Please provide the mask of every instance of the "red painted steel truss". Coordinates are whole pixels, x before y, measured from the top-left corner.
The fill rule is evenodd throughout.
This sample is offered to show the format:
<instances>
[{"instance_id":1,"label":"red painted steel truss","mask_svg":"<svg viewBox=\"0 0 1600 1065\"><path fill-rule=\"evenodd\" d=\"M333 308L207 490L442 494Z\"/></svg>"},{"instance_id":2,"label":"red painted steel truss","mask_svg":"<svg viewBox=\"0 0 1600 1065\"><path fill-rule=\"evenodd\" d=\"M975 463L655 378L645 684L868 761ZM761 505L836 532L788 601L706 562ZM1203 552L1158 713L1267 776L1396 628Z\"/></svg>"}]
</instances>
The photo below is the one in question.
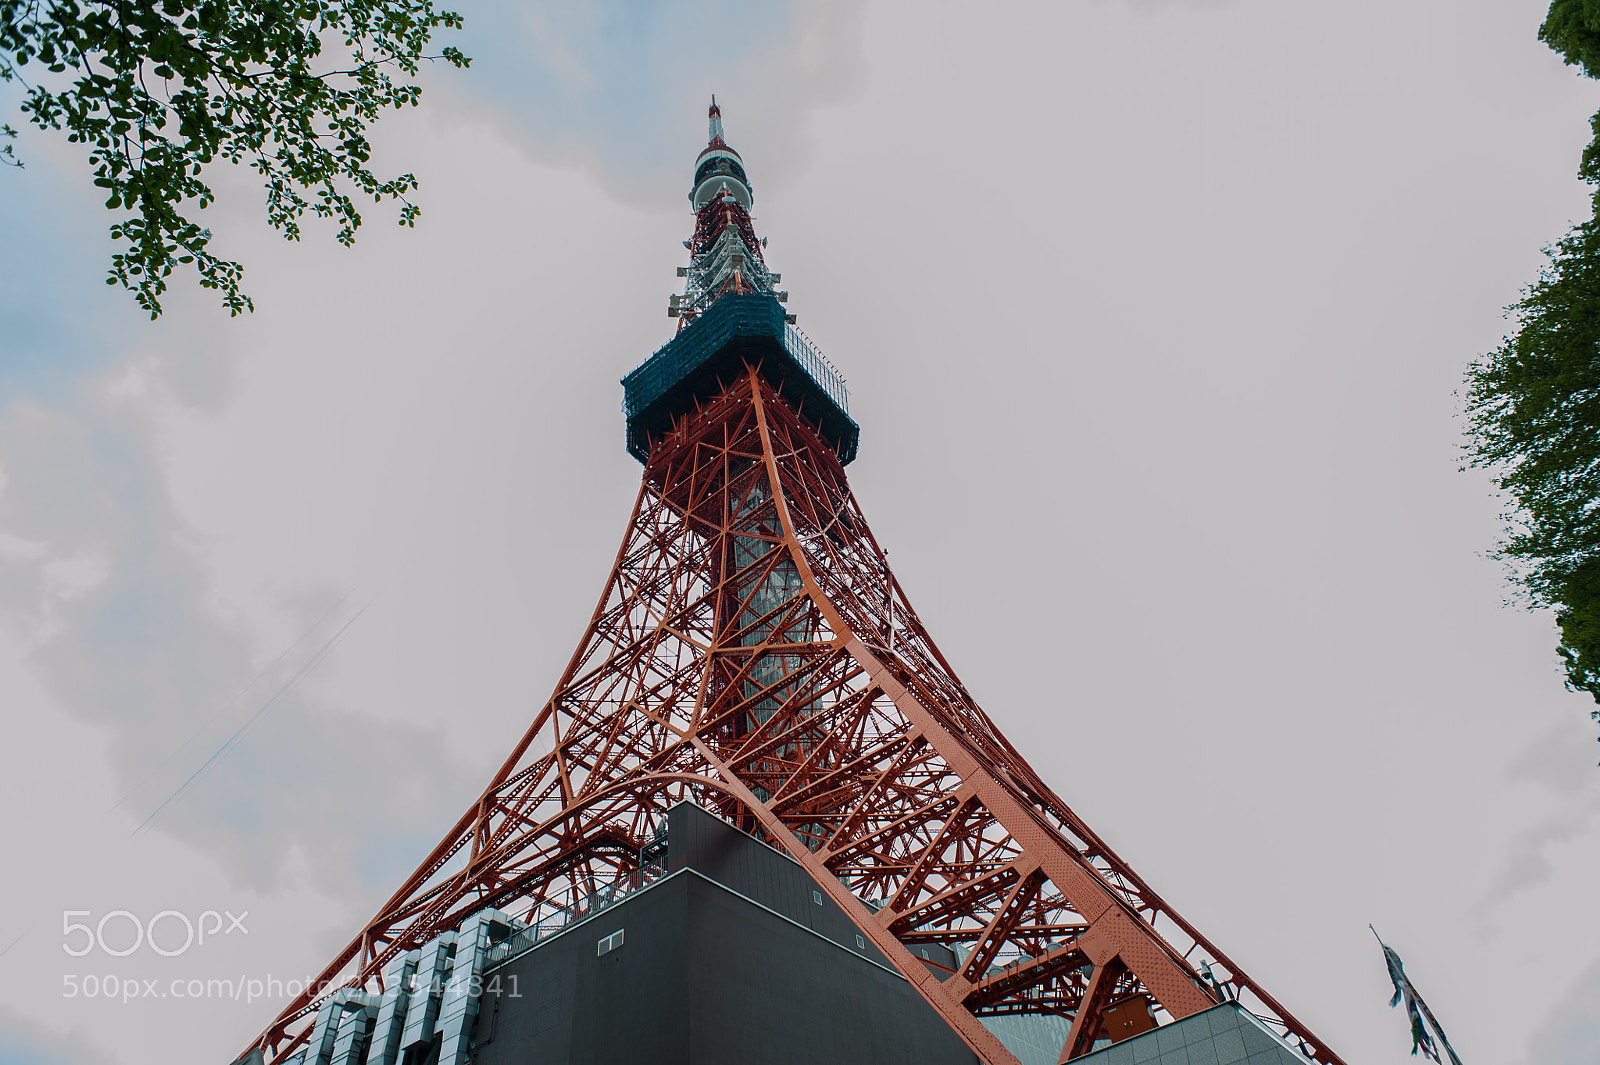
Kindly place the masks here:
<instances>
[{"instance_id":1,"label":"red painted steel truss","mask_svg":"<svg viewBox=\"0 0 1600 1065\"><path fill-rule=\"evenodd\" d=\"M1167 1017L1179 1019L1233 996L1328 1065L1341 1060L1161 899L1045 785L969 695L922 627L873 537L835 455L757 372L748 372L654 443L627 534L588 629L552 696L489 786L418 870L326 969L321 981L377 988L390 961L490 906L509 911L585 896L634 872L671 805L689 798L793 856L986 1063L1015 1061L977 1018L986 1014L1051 1013L1074 1018L1062 1061L1088 1050L1109 1010L1142 996ZM310 992L290 1004L258 1042L272 1062L304 1042L318 1001ZM913 951L928 942L949 945L961 961L956 972L929 966ZM1195 968L1203 959L1216 967L1210 979Z\"/></svg>"}]
</instances>

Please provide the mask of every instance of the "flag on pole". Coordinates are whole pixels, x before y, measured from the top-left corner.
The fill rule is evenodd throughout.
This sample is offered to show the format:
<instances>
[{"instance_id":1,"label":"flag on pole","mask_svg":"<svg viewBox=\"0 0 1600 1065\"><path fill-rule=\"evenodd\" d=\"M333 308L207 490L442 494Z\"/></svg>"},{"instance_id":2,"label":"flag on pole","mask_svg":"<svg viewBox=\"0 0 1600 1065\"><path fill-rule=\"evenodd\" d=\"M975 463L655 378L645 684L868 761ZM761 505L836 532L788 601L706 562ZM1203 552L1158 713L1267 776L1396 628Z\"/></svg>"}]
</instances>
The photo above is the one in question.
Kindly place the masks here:
<instances>
[{"instance_id":1,"label":"flag on pole","mask_svg":"<svg viewBox=\"0 0 1600 1065\"><path fill-rule=\"evenodd\" d=\"M1412 1056L1420 1051L1434 1062L1443 1064L1434 1036L1443 1047L1453 1065L1463 1065L1449 1042L1441 1026L1404 972L1402 962L1398 954L1378 937L1383 950L1389 974L1395 990L1390 1003L1391 1008L1403 1001L1410 1021L1413 1041ZM1427 1030L1431 1026L1432 1034Z\"/></svg>"}]
</instances>

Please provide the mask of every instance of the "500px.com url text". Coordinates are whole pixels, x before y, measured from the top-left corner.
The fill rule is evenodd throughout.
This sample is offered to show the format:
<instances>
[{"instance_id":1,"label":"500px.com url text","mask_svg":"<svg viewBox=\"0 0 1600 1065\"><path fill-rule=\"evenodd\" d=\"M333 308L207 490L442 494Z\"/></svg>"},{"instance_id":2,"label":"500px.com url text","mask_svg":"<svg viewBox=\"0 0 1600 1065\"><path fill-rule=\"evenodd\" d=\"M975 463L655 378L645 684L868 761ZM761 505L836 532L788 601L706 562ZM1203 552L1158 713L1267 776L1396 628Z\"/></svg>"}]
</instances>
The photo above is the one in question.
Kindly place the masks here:
<instances>
[{"instance_id":1,"label":"500px.com url text","mask_svg":"<svg viewBox=\"0 0 1600 1065\"><path fill-rule=\"evenodd\" d=\"M169 980L125 978L112 974L98 975L63 974L63 998L103 999L125 1003L145 999L224 999L240 1002L253 1002L259 999L293 997L311 985L311 980L283 980L270 976L263 978L178 978Z\"/></svg>"}]
</instances>

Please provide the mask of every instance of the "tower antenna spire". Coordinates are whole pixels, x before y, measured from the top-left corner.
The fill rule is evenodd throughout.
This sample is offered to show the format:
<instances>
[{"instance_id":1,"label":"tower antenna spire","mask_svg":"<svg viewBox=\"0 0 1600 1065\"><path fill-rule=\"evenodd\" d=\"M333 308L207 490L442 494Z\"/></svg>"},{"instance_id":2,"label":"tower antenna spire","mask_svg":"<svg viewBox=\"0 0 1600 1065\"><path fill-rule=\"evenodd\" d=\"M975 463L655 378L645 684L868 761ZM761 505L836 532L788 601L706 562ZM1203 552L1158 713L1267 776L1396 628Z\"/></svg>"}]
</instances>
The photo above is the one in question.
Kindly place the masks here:
<instances>
[{"instance_id":1,"label":"tower antenna spire","mask_svg":"<svg viewBox=\"0 0 1600 1065\"><path fill-rule=\"evenodd\" d=\"M720 145L724 143L724 133L720 108L716 102L714 93L712 94L710 106L708 111L709 129L708 143L712 145Z\"/></svg>"},{"instance_id":2,"label":"tower antenna spire","mask_svg":"<svg viewBox=\"0 0 1600 1065\"><path fill-rule=\"evenodd\" d=\"M728 294L755 294L786 302L788 294L775 289L781 275L770 271L764 259L765 241L757 237L749 211L753 201L753 186L745 170L740 154L726 143L721 110L713 94L708 111L709 141L697 158L689 198L696 215L694 235L686 244L690 251L690 265L678 268L678 276L688 278L685 293L671 295L667 314L680 319L680 330L704 312L717 300Z\"/></svg>"}]
</instances>

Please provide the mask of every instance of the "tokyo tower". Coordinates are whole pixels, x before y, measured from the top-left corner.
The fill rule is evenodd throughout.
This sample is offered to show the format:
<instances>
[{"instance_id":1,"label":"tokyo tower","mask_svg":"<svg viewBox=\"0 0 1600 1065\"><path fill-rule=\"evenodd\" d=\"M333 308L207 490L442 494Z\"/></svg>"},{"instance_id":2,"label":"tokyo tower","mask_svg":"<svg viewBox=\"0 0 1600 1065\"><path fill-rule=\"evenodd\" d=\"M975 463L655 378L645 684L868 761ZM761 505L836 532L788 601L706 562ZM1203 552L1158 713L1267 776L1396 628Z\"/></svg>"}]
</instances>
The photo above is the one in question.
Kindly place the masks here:
<instances>
[{"instance_id":1,"label":"tokyo tower","mask_svg":"<svg viewBox=\"0 0 1600 1065\"><path fill-rule=\"evenodd\" d=\"M611 1061L600 1047L637 1028L657 1061L716 1061L724 1051L675 1049L677 1016L722 1009L681 1039L731 1040L749 1011L782 1010L834 980L882 1003L852 1020L844 1007L810 1007L790 1018L766 1060L788 1061L786 1045L833 1024L852 1048L908 1038L945 1040L903 1060L1121 1062L1129 1045L1214 1047L1179 1061L1342 1060L1155 891L1050 789L970 695L917 616L845 475L860 437L842 378L795 327L750 217L753 186L712 102L708 144L696 160L690 199L695 215L684 291L669 300L677 334L623 380L627 450L644 465L639 492L599 602L555 689L492 780L423 863L240 1059L302 1065L460 1065L466 1061ZM731 921L761 929L727 990L712 990L737 933L695 914L644 918L644 904L695 878ZM659 956L660 975L628 984L626 959L679 918L702 930ZM503 995L520 959L547 974ZM655 1021L650 995L677 995ZM725 1060L760 1061L764 1054L728 1049Z\"/></svg>"}]
</instances>

